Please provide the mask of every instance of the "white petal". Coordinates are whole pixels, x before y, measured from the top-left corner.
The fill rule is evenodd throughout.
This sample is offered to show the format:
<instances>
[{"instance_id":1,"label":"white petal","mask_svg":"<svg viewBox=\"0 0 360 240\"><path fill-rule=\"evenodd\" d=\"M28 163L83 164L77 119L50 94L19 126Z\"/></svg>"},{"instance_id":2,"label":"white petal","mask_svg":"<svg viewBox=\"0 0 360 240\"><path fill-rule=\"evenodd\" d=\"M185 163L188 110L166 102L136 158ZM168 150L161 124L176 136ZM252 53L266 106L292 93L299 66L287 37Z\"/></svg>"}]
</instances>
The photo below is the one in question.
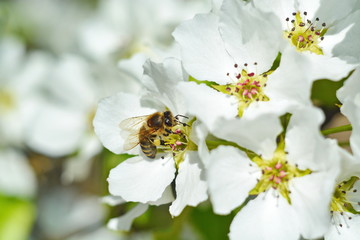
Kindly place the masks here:
<instances>
[{"instance_id":1,"label":"white petal","mask_svg":"<svg viewBox=\"0 0 360 240\"><path fill-rule=\"evenodd\" d=\"M36 190L36 178L34 173L26 158L19 152L9 149L4 151L0 151L0 192L7 195L12 196L27 197L31 197L35 194Z\"/></svg>"},{"instance_id":2,"label":"white petal","mask_svg":"<svg viewBox=\"0 0 360 240\"><path fill-rule=\"evenodd\" d=\"M79 144L77 154L74 156L67 159L64 164L64 169L61 177L64 184L68 184L77 181L82 181L86 179L89 175L92 167L92 158L102 150L103 148L97 137L93 134L89 135L85 134L82 139L81 143Z\"/></svg>"},{"instance_id":3,"label":"white petal","mask_svg":"<svg viewBox=\"0 0 360 240\"><path fill-rule=\"evenodd\" d=\"M175 198L174 197L172 190L172 185L169 185L164 191L160 199L159 199L155 201L149 201L149 204L152 205L158 206L169 203L173 202Z\"/></svg>"},{"instance_id":4,"label":"white petal","mask_svg":"<svg viewBox=\"0 0 360 240\"><path fill-rule=\"evenodd\" d=\"M221 146L211 152L208 162L209 162L207 178L208 179L210 198L214 208L215 213L220 214L228 214L235 208L241 205L248 196L249 191L256 186L257 180L261 175L261 170L253 163L249 159L244 153L233 147L225 146Z\"/></svg>"},{"instance_id":5,"label":"white petal","mask_svg":"<svg viewBox=\"0 0 360 240\"><path fill-rule=\"evenodd\" d=\"M231 0L225 0L221 8L219 29L226 48L237 64L241 66L245 63L249 63L249 67L253 67L253 63L257 62L256 70L260 73L266 72L270 69L280 50L281 44L284 40L281 34L273 34L281 30L281 25L277 18L272 14L265 13L260 11L251 4L247 4L243 1Z\"/></svg>"},{"instance_id":6,"label":"white petal","mask_svg":"<svg viewBox=\"0 0 360 240\"><path fill-rule=\"evenodd\" d=\"M33 149L44 154L55 157L67 155L72 153L79 147L81 139L85 133L88 126L87 118L80 112L76 110L53 104L47 104L42 107L41 112L36 116L27 136L27 144Z\"/></svg>"},{"instance_id":7,"label":"white petal","mask_svg":"<svg viewBox=\"0 0 360 240\"><path fill-rule=\"evenodd\" d=\"M176 84L188 80L188 74L184 70L180 61L176 59L172 58L166 58L163 63L156 63L149 60L144 64L144 73L145 75L142 80L143 84L151 91L150 94L151 99L155 99L159 101L164 104L164 108L166 107L170 109L173 113L178 114L186 114L186 110L184 106L183 99L176 89Z\"/></svg>"},{"instance_id":8,"label":"white petal","mask_svg":"<svg viewBox=\"0 0 360 240\"><path fill-rule=\"evenodd\" d=\"M298 240L300 236L299 229L300 224L297 220L296 216L292 208L283 197L276 198L273 194L272 190L267 190L271 192L258 195L256 199L249 202L235 217L230 227L230 231L229 235L231 240L243 239L250 240Z\"/></svg>"},{"instance_id":9,"label":"white petal","mask_svg":"<svg viewBox=\"0 0 360 240\"><path fill-rule=\"evenodd\" d=\"M214 135L220 138L234 142L241 146L253 151L259 154L262 154L264 158L271 158L276 147L276 138L282 130L279 120L278 116L271 114L264 114L254 119L245 119L245 118L223 121L219 125L213 132Z\"/></svg>"},{"instance_id":10,"label":"white petal","mask_svg":"<svg viewBox=\"0 0 360 240\"><path fill-rule=\"evenodd\" d=\"M183 94L189 114L193 115L199 118L210 130L214 129L216 122L219 118L232 119L237 115L237 103L236 99L219 92L203 84L199 85L193 82L185 82L179 84L177 88L179 92Z\"/></svg>"},{"instance_id":11,"label":"white petal","mask_svg":"<svg viewBox=\"0 0 360 240\"><path fill-rule=\"evenodd\" d=\"M201 202L205 201L207 198L207 185L205 177L205 173L201 162L198 155L198 152L188 151L186 154L184 161L180 164L177 177L176 178L176 200L172 204L169 209L172 216L178 216L187 205L195 207Z\"/></svg>"},{"instance_id":12,"label":"white petal","mask_svg":"<svg viewBox=\"0 0 360 240\"><path fill-rule=\"evenodd\" d=\"M145 213L148 208L148 205L146 204L142 204L140 203L125 214L117 218L114 218L110 219L107 225L108 227L109 228L113 230L124 231L129 231L131 228L132 223L134 219L140 216L144 213Z\"/></svg>"},{"instance_id":13,"label":"white petal","mask_svg":"<svg viewBox=\"0 0 360 240\"><path fill-rule=\"evenodd\" d=\"M105 196L101 198L101 202L107 204L111 206L114 206L119 205L126 202L124 199L118 196L117 196L107 195L109 196Z\"/></svg>"},{"instance_id":14,"label":"white petal","mask_svg":"<svg viewBox=\"0 0 360 240\"><path fill-rule=\"evenodd\" d=\"M354 5L358 1L356 0L349 0L342 2L340 2L336 0L327 0L326 2L322 1L306 0L308 1L298 1L301 3L308 3L303 5L304 9L304 10L309 9L318 9L315 15L317 17L319 17L320 21L322 21L326 22L327 26L331 26L336 24L338 20L343 18L347 16L353 11L356 9ZM317 8L310 8L308 4L313 2L317 2L318 1L320 6Z\"/></svg>"},{"instance_id":15,"label":"white petal","mask_svg":"<svg viewBox=\"0 0 360 240\"><path fill-rule=\"evenodd\" d=\"M232 72L234 68L234 61L225 50L223 41L220 36L218 29L218 24L219 18L215 15L210 13L206 15L197 15L193 19L182 24L174 31L173 35L175 39L181 46L184 66L190 75L199 80L203 80L214 81L220 84L224 84L228 82L228 78L226 74Z\"/></svg>"},{"instance_id":16,"label":"white petal","mask_svg":"<svg viewBox=\"0 0 360 240\"><path fill-rule=\"evenodd\" d=\"M360 17L360 9L336 25L336 29L334 31L338 30L339 31L346 29L348 26L352 26L346 33L345 38L338 44L332 48L332 54L341 58L345 60L350 63L359 63L360 59L360 48L358 43L357 45L357 38L360 33L360 23L359 25ZM326 35L325 38L326 41Z\"/></svg>"},{"instance_id":17,"label":"white petal","mask_svg":"<svg viewBox=\"0 0 360 240\"><path fill-rule=\"evenodd\" d=\"M111 151L118 154L124 152L123 146L125 139L121 135L121 130L119 126L120 122L125 119L132 117L147 115L156 112L156 110L141 107L139 97L131 94L123 93L119 93L110 97L102 99L99 104L93 123L95 132L105 147Z\"/></svg>"},{"instance_id":18,"label":"white petal","mask_svg":"<svg viewBox=\"0 0 360 240\"><path fill-rule=\"evenodd\" d=\"M113 195L122 197L124 200L145 203L158 200L162 195L165 189L172 181L175 175L175 167L171 156L168 156L163 159L146 160L139 157L135 157L127 160L120 164L115 168L111 170L108 178L109 186L109 192Z\"/></svg>"},{"instance_id":19,"label":"white petal","mask_svg":"<svg viewBox=\"0 0 360 240\"><path fill-rule=\"evenodd\" d=\"M330 223L330 215L329 208L335 183L336 174L320 172L322 173L313 173L309 175L292 179L290 186L292 206L297 215L299 222L304 223L299 226L299 229L303 237L307 239L313 239L318 238L325 234Z\"/></svg>"},{"instance_id":20,"label":"white petal","mask_svg":"<svg viewBox=\"0 0 360 240\"><path fill-rule=\"evenodd\" d=\"M336 225L332 224L329 230L325 236L325 240L358 240L360 235L360 215L355 215L348 213L344 216L343 216L338 213L334 213L334 217L336 220ZM350 220L347 218L349 217L353 218ZM339 224L342 224L342 227L339 226Z\"/></svg>"},{"instance_id":21,"label":"white petal","mask_svg":"<svg viewBox=\"0 0 360 240\"><path fill-rule=\"evenodd\" d=\"M260 9L261 11L274 13L279 19L279 20L282 25L282 30L284 30L288 28L288 27L285 20L287 17L291 17L293 12L295 12L295 0L279 0L275 1L257 0L253 0L254 4L256 8Z\"/></svg>"},{"instance_id":22,"label":"white petal","mask_svg":"<svg viewBox=\"0 0 360 240\"><path fill-rule=\"evenodd\" d=\"M354 203L352 204L354 208L356 211L360 211L360 205L358 204L360 201L360 181L358 180L357 180L354 185L351 191L349 192L347 192L346 197L348 201ZM357 166L359 170L359 163ZM355 192L353 191L356 190Z\"/></svg>"}]
</instances>

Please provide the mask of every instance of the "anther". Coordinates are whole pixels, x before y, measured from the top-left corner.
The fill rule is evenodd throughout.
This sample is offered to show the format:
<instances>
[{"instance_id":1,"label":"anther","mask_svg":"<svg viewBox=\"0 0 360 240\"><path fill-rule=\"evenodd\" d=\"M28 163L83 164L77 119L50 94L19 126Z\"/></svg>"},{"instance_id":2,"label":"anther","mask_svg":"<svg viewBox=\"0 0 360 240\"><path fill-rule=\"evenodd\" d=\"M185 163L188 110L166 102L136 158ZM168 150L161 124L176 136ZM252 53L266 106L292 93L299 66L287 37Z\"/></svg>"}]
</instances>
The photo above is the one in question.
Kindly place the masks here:
<instances>
[{"instance_id":1,"label":"anther","mask_svg":"<svg viewBox=\"0 0 360 240\"><path fill-rule=\"evenodd\" d=\"M353 192L356 193L357 191L357 189L354 189Z\"/></svg>"},{"instance_id":2,"label":"anther","mask_svg":"<svg viewBox=\"0 0 360 240\"><path fill-rule=\"evenodd\" d=\"M304 13L305 17L307 14L307 12L305 10Z\"/></svg>"},{"instance_id":3,"label":"anther","mask_svg":"<svg viewBox=\"0 0 360 240\"><path fill-rule=\"evenodd\" d=\"M234 67L237 68L238 66L238 64L234 64Z\"/></svg>"},{"instance_id":4,"label":"anther","mask_svg":"<svg viewBox=\"0 0 360 240\"><path fill-rule=\"evenodd\" d=\"M289 18L288 17L284 20L289 21Z\"/></svg>"},{"instance_id":5,"label":"anther","mask_svg":"<svg viewBox=\"0 0 360 240\"><path fill-rule=\"evenodd\" d=\"M293 12L292 15L295 16L296 14L296 12Z\"/></svg>"},{"instance_id":6,"label":"anther","mask_svg":"<svg viewBox=\"0 0 360 240\"><path fill-rule=\"evenodd\" d=\"M325 27L326 25L326 23L324 23L323 22L322 27Z\"/></svg>"},{"instance_id":7,"label":"anther","mask_svg":"<svg viewBox=\"0 0 360 240\"><path fill-rule=\"evenodd\" d=\"M246 67L249 65L246 63L243 65Z\"/></svg>"},{"instance_id":8,"label":"anther","mask_svg":"<svg viewBox=\"0 0 360 240\"><path fill-rule=\"evenodd\" d=\"M299 24L300 27L304 27L305 25L306 24L302 22L300 23Z\"/></svg>"}]
</instances>

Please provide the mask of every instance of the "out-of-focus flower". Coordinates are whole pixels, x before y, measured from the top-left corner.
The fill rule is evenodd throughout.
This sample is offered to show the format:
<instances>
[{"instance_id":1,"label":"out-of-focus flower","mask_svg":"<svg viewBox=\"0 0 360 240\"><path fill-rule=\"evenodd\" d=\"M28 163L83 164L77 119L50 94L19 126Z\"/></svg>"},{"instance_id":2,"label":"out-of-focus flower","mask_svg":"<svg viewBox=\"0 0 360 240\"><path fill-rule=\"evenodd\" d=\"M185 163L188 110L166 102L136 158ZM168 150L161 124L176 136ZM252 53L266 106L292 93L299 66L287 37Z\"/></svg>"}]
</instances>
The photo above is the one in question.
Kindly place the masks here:
<instances>
[{"instance_id":1,"label":"out-of-focus flower","mask_svg":"<svg viewBox=\"0 0 360 240\"><path fill-rule=\"evenodd\" d=\"M180 61L173 59L168 59L159 65L148 60L144 66L144 72L143 83L146 88L142 97L130 94L120 93L102 100L99 104L94 121L95 132L106 148L115 153L128 153L141 155L129 159L119 165L111 171L108 179L110 193L115 196L121 196L124 200L145 203L158 200L162 195L164 191L175 179L176 191L176 198L170 207L170 213L174 216L178 216L186 205L195 206L207 198L205 182L202 175L202 164L199 158L195 142L193 129L196 128L196 122L189 121L187 125L176 119L169 126L168 133L162 133L160 138L154 137L153 141L158 141L157 148L155 142L146 149L140 147L139 145L135 146L140 141L137 135L142 126L149 127L145 116L158 112L170 111L173 116L187 114L183 99L176 89L176 84L187 79L188 75L184 72ZM135 136L128 139L131 129L120 129L120 123L124 120L139 117L144 120L133 123ZM130 139L135 139L134 148L126 147L131 145ZM151 160L145 156L146 153L155 160ZM146 134L146 138L153 137ZM128 128L132 125L129 121ZM152 152L148 153L151 146Z\"/></svg>"},{"instance_id":2,"label":"out-of-focus flower","mask_svg":"<svg viewBox=\"0 0 360 240\"><path fill-rule=\"evenodd\" d=\"M284 137L280 137L278 142L266 132L265 135L266 139L262 139L262 132L244 128L238 129L234 123L223 124L223 138L232 141L249 150L243 152L233 147L225 146L217 148L210 153L208 168L208 178L210 197L216 213L223 214L228 214L235 208L241 205L249 195L256 195L255 199L249 201L235 217L230 227L230 239L297 239L301 236L308 238L316 238L321 236L326 232L330 219L328 208L338 171L339 158L335 142L323 138L319 132L319 126L323 119L321 112L311 108L304 108L298 110L291 118ZM260 139L259 144L255 144L254 138ZM267 128L280 128L273 124ZM257 125L256 118L250 123ZM244 144L248 138L248 144Z\"/></svg>"},{"instance_id":3,"label":"out-of-focus flower","mask_svg":"<svg viewBox=\"0 0 360 240\"><path fill-rule=\"evenodd\" d=\"M38 219L38 223L40 230L39 232L45 236L36 236L39 238L53 238L62 239L79 231L83 231L86 229L101 226L104 220L105 212L100 203L100 199L96 196L85 194L81 194L70 188L52 188L54 189L47 190L43 189L43 194L39 200L38 211L39 212Z\"/></svg>"},{"instance_id":4,"label":"out-of-focus flower","mask_svg":"<svg viewBox=\"0 0 360 240\"><path fill-rule=\"evenodd\" d=\"M32 127L32 120L41 106L42 101L39 96L43 85L48 68L49 57L45 54L38 52L32 52L27 56L23 45L15 39L11 38L2 38L0 41L0 65L2 66L0 72L0 133L0 145L4 146L13 145L22 146L24 142L28 129Z\"/></svg>"},{"instance_id":5,"label":"out-of-focus flower","mask_svg":"<svg viewBox=\"0 0 360 240\"><path fill-rule=\"evenodd\" d=\"M149 57L161 57L168 52L173 42L171 38L171 33L177 24L184 20L191 18L195 13L209 11L210 9L210 1L206 0L185 1L179 0L169 1L157 0L153 1L139 0L109 0L99 2L99 8L92 18L87 19L81 27L79 37L79 45L83 52L94 59L103 60L110 57L117 59L131 56L138 52L143 52Z\"/></svg>"},{"instance_id":6,"label":"out-of-focus flower","mask_svg":"<svg viewBox=\"0 0 360 240\"><path fill-rule=\"evenodd\" d=\"M92 157L101 151L102 147L93 131L92 122L95 112L97 103L100 98L110 94L117 90L127 86L130 92L133 84L134 92L137 84L132 77L128 77L129 82L124 79L115 80L118 75L108 75L105 73L99 80L92 70L90 65L80 57L75 55L63 55L55 65L50 68L48 78L47 85L45 86L47 103L42 106L41 110L37 115L29 132L27 141L29 146L33 149L48 156L57 157L74 154L66 163L67 168L63 176L65 181L70 182L74 180L82 180L87 176L91 166L89 162Z\"/></svg>"}]
</instances>

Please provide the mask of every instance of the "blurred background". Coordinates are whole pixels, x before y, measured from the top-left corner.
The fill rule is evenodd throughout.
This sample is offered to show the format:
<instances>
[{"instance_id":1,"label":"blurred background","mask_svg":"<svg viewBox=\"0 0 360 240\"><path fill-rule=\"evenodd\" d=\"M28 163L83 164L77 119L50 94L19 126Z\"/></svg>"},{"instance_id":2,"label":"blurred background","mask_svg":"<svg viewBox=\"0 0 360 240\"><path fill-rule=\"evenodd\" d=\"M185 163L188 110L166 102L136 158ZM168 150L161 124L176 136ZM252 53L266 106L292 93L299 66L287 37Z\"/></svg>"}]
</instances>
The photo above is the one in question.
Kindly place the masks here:
<instances>
[{"instance_id":1,"label":"blurred background","mask_svg":"<svg viewBox=\"0 0 360 240\"><path fill-rule=\"evenodd\" d=\"M228 216L213 215L209 202L205 202L196 208L186 208L179 217L172 219L168 211L168 205L150 208L125 229L110 230L106 225L109 219L119 217L125 222L133 218L131 210L136 207L136 203L116 204L102 198L108 195L106 179L110 170L130 156L116 155L103 148L93 131L92 123L98 100L119 91L136 93L140 90L139 79L142 73L142 64L147 57L156 62L170 56L179 57L179 50L170 34L180 22L192 18L195 14L210 12L211 0L0 0L0 240L11 240L110 239L225 239L234 213ZM313 94L314 103L325 110L329 120L338 115L335 92L343 83L324 80L315 83ZM327 123L333 126L342 124L336 122Z\"/></svg>"}]
</instances>

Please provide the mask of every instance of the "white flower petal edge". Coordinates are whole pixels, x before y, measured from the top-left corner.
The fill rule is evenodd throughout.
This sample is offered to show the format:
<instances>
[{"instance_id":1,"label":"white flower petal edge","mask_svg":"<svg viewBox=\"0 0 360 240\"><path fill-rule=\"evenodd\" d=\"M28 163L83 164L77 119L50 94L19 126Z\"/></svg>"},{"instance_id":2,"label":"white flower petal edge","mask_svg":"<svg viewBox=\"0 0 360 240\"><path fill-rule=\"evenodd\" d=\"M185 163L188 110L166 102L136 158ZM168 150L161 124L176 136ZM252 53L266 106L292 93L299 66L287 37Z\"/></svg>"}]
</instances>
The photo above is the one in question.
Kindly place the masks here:
<instances>
[{"instance_id":1,"label":"white flower petal edge","mask_svg":"<svg viewBox=\"0 0 360 240\"><path fill-rule=\"evenodd\" d=\"M256 179L260 176L261 170L256 167L256 164L252 163L244 153L234 147L226 146L221 146L211 152L208 161L209 162L207 176L209 187L210 198L214 208L214 212L218 214L228 214L235 208L241 205L248 196L249 191L256 185L257 181Z\"/></svg>"},{"instance_id":2,"label":"white flower petal edge","mask_svg":"<svg viewBox=\"0 0 360 240\"><path fill-rule=\"evenodd\" d=\"M255 62L257 62L256 70L260 73L268 71L271 67L279 51L281 43L284 40L280 34L273 34L281 27L275 15L269 13L263 12L256 8L255 9L251 3L245 3L244 1L230 0L225 0L222 5L220 13L220 20L219 29L226 48L231 56L233 57L236 63L241 64L247 63L252 65Z\"/></svg>"},{"instance_id":3,"label":"white flower petal edge","mask_svg":"<svg viewBox=\"0 0 360 240\"><path fill-rule=\"evenodd\" d=\"M262 154L264 158L271 158L276 147L276 137L281 133L282 129L278 116L271 114L264 114L254 119L235 119L226 121L224 120L218 120L218 127L213 132L214 135L220 138L234 142L241 146L251 150L258 154Z\"/></svg>"},{"instance_id":4,"label":"white flower petal edge","mask_svg":"<svg viewBox=\"0 0 360 240\"><path fill-rule=\"evenodd\" d=\"M146 160L141 157L134 157L127 160L118 165L117 167L111 170L108 178L109 186L109 192L113 195L122 197L124 200L145 203L158 200L162 195L166 187L171 183L175 176L175 171L176 171L172 157L168 155L163 159L160 158L152 160Z\"/></svg>"},{"instance_id":5,"label":"white flower petal edge","mask_svg":"<svg viewBox=\"0 0 360 240\"><path fill-rule=\"evenodd\" d=\"M99 103L93 123L95 132L98 137L105 147L111 151L117 154L124 153L123 145L126 139L121 135L121 130L119 126L120 122L125 119L132 117L147 115L156 112L156 110L147 108L143 108L140 104L140 100L138 96L132 94L122 93L118 93L118 94L102 99ZM132 151L136 153L136 148Z\"/></svg>"},{"instance_id":6,"label":"white flower petal edge","mask_svg":"<svg viewBox=\"0 0 360 240\"><path fill-rule=\"evenodd\" d=\"M247 204L235 217L230 227L229 237L233 240L241 239L252 240L297 240L299 239L299 226L300 224L297 219L296 215L291 207L283 197L276 198L273 194L275 194L272 189L270 192L261 194Z\"/></svg>"},{"instance_id":7,"label":"white flower petal edge","mask_svg":"<svg viewBox=\"0 0 360 240\"><path fill-rule=\"evenodd\" d=\"M126 202L124 199L118 196L117 196L107 195L109 196L105 196L101 198L101 202L107 204L111 206L114 206L119 205Z\"/></svg>"},{"instance_id":8,"label":"white flower petal edge","mask_svg":"<svg viewBox=\"0 0 360 240\"><path fill-rule=\"evenodd\" d=\"M203 84L199 85L193 82L183 82L178 84L177 90L183 94L188 111L188 113L193 115L197 117L203 122L210 131L214 129L216 125L219 118L223 118L230 119L234 118L237 114L237 104L236 99L232 98L209 87Z\"/></svg>"},{"instance_id":9,"label":"white flower petal edge","mask_svg":"<svg viewBox=\"0 0 360 240\"><path fill-rule=\"evenodd\" d=\"M322 172L320 173L315 173L302 177L293 179L290 188L291 192L292 206L300 223L298 227L301 234L304 238L311 239L322 237L326 233L330 222L330 216L329 207L335 183L335 176L337 175L332 172Z\"/></svg>"},{"instance_id":10,"label":"white flower petal edge","mask_svg":"<svg viewBox=\"0 0 360 240\"><path fill-rule=\"evenodd\" d=\"M173 58L167 58L161 63L156 63L149 60L145 62L144 67L144 75L142 79L143 85L150 91L148 96L149 100L154 101L160 102L175 114L185 114L186 112L184 101L183 97L179 93L176 88L176 84L188 80L189 76L184 70L180 60Z\"/></svg>"},{"instance_id":11,"label":"white flower petal edge","mask_svg":"<svg viewBox=\"0 0 360 240\"><path fill-rule=\"evenodd\" d=\"M358 67L349 79L346 80L343 87L337 91L337 95L339 99L342 103L341 111L349 120L352 125L353 130L350 138L350 142L351 148L355 156L360 157L360 89L360 67Z\"/></svg>"},{"instance_id":12,"label":"white flower petal edge","mask_svg":"<svg viewBox=\"0 0 360 240\"><path fill-rule=\"evenodd\" d=\"M176 193L177 195L175 200L170 207L170 214L173 216L178 216L187 205L192 206L196 206L207 199L207 185L203 166L198 154L198 152L188 151L184 160L179 166L178 174L176 178Z\"/></svg>"},{"instance_id":13,"label":"white flower petal edge","mask_svg":"<svg viewBox=\"0 0 360 240\"><path fill-rule=\"evenodd\" d=\"M181 47L182 55L184 66L190 75L199 80L203 80L214 81L220 84L225 84L227 80L226 73L232 72L234 64L234 60L229 56L224 47L223 41L218 30L218 25L219 17L211 13L206 15L197 15L191 20L183 23L174 31L173 35Z\"/></svg>"},{"instance_id":14,"label":"white flower petal edge","mask_svg":"<svg viewBox=\"0 0 360 240\"><path fill-rule=\"evenodd\" d=\"M141 203L137 205L128 212L125 214L119 217L110 219L107 225L107 227L113 230L128 231L130 230L133 220L138 217L145 213L148 208L148 204L141 204Z\"/></svg>"}]
</instances>

